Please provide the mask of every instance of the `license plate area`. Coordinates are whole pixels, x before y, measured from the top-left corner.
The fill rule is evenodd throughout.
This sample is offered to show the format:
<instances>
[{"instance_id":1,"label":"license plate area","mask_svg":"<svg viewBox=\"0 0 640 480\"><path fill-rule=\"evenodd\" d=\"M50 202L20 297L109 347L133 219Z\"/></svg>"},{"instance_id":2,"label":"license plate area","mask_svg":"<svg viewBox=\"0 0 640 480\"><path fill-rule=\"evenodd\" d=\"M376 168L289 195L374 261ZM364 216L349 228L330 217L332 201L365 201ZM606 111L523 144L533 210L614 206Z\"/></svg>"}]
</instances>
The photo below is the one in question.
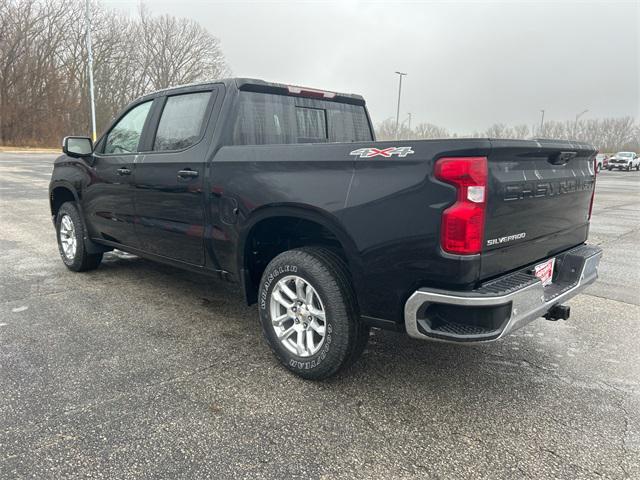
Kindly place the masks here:
<instances>
[{"instance_id":1,"label":"license plate area","mask_svg":"<svg viewBox=\"0 0 640 480\"><path fill-rule=\"evenodd\" d=\"M555 257L537 265L533 269L533 273L541 282L543 286L547 286L552 284L555 265Z\"/></svg>"}]
</instances>

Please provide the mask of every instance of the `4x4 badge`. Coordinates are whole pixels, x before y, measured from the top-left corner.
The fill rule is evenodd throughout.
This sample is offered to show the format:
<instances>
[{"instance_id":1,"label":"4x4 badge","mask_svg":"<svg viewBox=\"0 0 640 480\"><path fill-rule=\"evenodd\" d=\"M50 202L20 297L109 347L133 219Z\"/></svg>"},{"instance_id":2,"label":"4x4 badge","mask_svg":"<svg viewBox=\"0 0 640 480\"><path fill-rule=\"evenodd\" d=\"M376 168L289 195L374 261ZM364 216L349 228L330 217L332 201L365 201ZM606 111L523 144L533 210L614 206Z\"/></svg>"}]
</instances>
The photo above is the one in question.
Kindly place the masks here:
<instances>
[{"instance_id":1,"label":"4x4 badge","mask_svg":"<svg viewBox=\"0 0 640 480\"><path fill-rule=\"evenodd\" d=\"M396 155L400 157L405 157L408 155L416 153L408 146L403 147L391 147L383 149L373 148L374 147L366 148L361 148L350 152L350 155L358 156L360 158L369 158L378 156L387 157L391 157L392 155Z\"/></svg>"}]
</instances>

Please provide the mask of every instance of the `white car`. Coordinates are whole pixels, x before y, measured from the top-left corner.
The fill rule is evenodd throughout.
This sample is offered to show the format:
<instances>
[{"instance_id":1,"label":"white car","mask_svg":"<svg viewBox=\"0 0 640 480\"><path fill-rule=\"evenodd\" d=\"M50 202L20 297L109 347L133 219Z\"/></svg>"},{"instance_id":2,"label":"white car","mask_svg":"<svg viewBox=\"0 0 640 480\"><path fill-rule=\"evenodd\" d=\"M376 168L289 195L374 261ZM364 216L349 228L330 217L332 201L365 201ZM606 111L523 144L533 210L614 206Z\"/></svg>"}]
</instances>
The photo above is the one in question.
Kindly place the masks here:
<instances>
[{"instance_id":1,"label":"white car","mask_svg":"<svg viewBox=\"0 0 640 480\"><path fill-rule=\"evenodd\" d=\"M637 153L633 152L618 152L608 160L608 170L618 169L623 170L630 171L635 168L636 170L640 170L640 159Z\"/></svg>"}]
</instances>

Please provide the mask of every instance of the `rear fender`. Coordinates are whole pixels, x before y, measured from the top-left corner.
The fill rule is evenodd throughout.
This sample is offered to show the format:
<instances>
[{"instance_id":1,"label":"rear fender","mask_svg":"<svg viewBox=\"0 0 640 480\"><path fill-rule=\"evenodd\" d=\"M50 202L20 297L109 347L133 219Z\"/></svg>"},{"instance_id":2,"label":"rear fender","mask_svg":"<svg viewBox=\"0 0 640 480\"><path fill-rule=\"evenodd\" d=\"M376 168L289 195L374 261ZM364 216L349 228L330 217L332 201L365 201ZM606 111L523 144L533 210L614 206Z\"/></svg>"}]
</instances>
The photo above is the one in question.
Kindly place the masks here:
<instances>
[{"instance_id":1,"label":"rear fender","mask_svg":"<svg viewBox=\"0 0 640 480\"><path fill-rule=\"evenodd\" d=\"M296 218L313 222L327 229L335 237L342 247L354 285L358 285L362 274L362 266L359 255L354 242L341 225L338 219L332 215L311 206L291 205L266 205L254 211L251 215L243 224L240 231L238 247L236 253L236 262L242 285L245 299L251 298L253 288L248 274L246 249L248 240L251 236L253 228L261 222L270 218L287 217Z\"/></svg>"}]
</instances>

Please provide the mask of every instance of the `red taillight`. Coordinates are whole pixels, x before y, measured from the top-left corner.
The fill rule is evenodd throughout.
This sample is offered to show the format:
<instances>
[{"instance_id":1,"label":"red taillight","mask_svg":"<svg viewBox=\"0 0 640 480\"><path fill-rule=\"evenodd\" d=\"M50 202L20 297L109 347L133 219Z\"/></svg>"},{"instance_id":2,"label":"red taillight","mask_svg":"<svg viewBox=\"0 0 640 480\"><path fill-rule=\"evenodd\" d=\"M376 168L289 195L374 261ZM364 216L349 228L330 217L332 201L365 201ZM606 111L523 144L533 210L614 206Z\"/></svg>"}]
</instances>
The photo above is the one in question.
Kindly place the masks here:
<instances>
[{"instance_id":1,"label":"red taillight","mask_svg":"<svg viewBox=\"0 0 640 480\"><path fill-rule=\"evenodd\" d=\"M443 250L450 253L466 255L477 254L482 251L486 207L487 157L461 157L459 158L440 158L435 165L435 175L438 180L454 185L457 189L457 201L443 212L441 226L441 246Z\"/></svg>"}]
</instances>

